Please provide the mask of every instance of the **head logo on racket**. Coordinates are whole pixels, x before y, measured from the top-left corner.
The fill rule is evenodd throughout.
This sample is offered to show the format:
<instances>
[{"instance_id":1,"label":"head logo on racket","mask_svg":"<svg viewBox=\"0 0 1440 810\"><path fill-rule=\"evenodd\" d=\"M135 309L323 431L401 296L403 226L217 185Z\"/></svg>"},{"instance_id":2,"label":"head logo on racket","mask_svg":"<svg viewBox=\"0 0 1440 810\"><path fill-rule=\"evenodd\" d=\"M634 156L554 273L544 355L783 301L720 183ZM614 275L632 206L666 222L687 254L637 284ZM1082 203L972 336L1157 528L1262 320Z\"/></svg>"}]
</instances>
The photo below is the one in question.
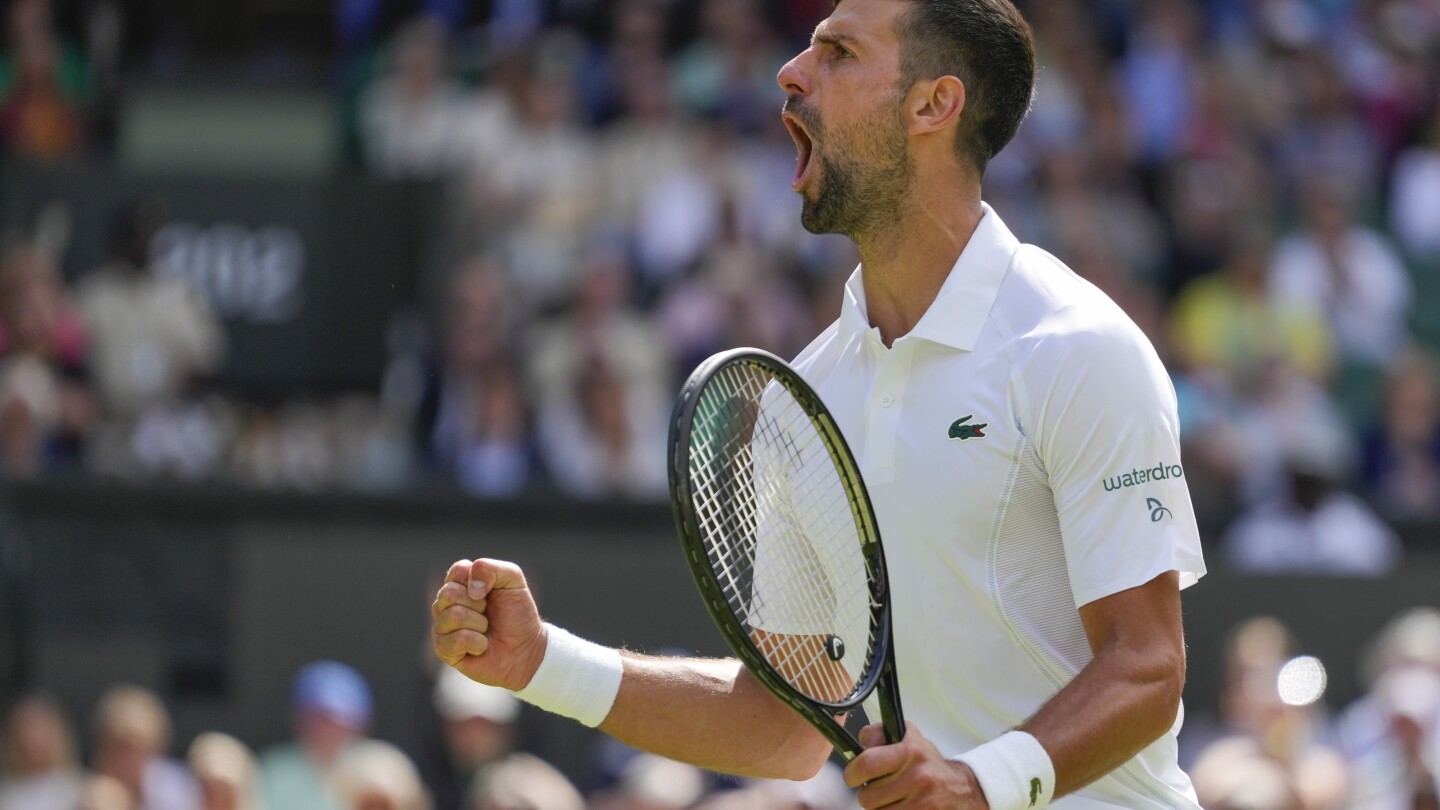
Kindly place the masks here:
<instances>
[{"instance_id":1,"label":"head logo on racket","mask_svg":"<svg viewBox=\"0 0 1440 810\"><path fill-rule=\"evenodd\" d=\"M845 645L842 639L838 636L832 634L827 637L825 644L826 655L833 661L839 661L844 657L845 651Z\"/></svg>"}]
</instances>

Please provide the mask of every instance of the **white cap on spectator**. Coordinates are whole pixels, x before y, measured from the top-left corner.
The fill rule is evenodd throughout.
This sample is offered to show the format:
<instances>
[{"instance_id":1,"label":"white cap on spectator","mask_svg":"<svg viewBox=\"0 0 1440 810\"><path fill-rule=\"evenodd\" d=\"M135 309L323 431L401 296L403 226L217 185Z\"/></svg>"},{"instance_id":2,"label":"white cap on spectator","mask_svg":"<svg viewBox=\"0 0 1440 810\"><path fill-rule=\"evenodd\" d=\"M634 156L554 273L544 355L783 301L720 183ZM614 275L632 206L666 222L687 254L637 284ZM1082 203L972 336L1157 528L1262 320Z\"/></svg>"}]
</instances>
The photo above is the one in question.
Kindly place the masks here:
<instances>
[{"instance_id":1,"label":"white cap on spectator","mask_svg":"<svg viewBox=\"0 0 1440 810\"><path fill-rule=\"evenodd\" d=\"M1363 676L1369 685L1374 686L1381 676L1391 669L1408 665L1428 666L1440 673L1440 610L1428 607L1415 607L1401 612L1387 623L1366 653L1361 667Z\"/></svg>"},{"instance_id":2,"label":"white cap on spectator","mask_svg":"<svg viewBox=\"0 0 1440 810\"><path fill-rule=\"evenodd\" d=\"M481 684L470 679L451 667L443 667L437 677L433 694L433 701L436 711L446 720L459 721L475 718L482 718L498 723L512 723L518 718L521 702L508 690Z\"/></svg>"}]
</instances>

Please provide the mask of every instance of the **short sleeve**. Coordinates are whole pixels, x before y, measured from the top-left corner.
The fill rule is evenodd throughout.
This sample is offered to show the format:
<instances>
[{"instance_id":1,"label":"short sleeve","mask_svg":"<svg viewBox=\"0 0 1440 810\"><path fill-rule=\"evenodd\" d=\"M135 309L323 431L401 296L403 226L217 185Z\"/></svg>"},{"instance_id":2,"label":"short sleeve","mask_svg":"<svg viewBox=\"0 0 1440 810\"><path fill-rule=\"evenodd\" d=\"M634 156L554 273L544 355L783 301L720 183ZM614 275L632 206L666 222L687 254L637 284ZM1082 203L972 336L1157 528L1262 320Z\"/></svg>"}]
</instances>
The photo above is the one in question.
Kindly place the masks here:
<instances>
[{"instance_id":1,"label":"short sleeve","mask_svg":"<svg viewBox=\"0 0 1440 810\"><path fill-rule=\"evenodd\" d=\"M1076 607L1145 583L1168 570L1179 571L1181 588L1190 586L1205 573L1198 530L1181 457L1176 398L1172 384L1148 339L1117 311L1115 321L1081 331L1048 337L1023 366L1022 388L1029 403L1032 436L1055 501Z\"/></svg>"}]
</instances>

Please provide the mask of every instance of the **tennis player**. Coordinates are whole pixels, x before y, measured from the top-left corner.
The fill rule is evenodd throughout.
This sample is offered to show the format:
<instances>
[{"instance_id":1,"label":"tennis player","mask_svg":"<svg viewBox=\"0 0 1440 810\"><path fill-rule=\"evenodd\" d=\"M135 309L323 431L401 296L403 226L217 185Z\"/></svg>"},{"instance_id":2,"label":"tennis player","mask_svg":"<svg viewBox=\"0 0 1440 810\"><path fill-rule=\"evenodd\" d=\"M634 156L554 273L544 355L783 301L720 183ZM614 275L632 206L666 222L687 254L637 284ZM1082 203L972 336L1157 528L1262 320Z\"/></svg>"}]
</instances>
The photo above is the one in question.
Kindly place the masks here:
<instances>
[{"instance_id":1,"label":"tennis player","mask_svg":"<svg viewBox=\"0 0 1440 810\"><path fill-rule=\"evenodd\" d=\"M1185 668L1179 591L1205 573L1181 458L1174 392L1151 344L1115 304L1056 259L1018 241L980 197L986 163L1013 137L1032 99L1036 63L1029 28L1008 0L839 0L808 46L777 77L788 98L782 113L800 152L793 188L804 197L803 224L814 233L844 233L856 242L863 262L848 282L840 316L794 363L834 412L860 464L884 537L892 587L897 667L910 726L904 741L887 746L878 725L861 733L866 749L845 771L865 808L1197 808L1194 791L1175 760ZM515 689L522 698L597 727L636 747L725 772L797 779L813 775L831 752L823 737L772 698L736 661L653 659L583 641L539 620L522 572L509 562L457 561L434 602L434 646L440 658L474 679Z\"/></svg>"}]
</instances>

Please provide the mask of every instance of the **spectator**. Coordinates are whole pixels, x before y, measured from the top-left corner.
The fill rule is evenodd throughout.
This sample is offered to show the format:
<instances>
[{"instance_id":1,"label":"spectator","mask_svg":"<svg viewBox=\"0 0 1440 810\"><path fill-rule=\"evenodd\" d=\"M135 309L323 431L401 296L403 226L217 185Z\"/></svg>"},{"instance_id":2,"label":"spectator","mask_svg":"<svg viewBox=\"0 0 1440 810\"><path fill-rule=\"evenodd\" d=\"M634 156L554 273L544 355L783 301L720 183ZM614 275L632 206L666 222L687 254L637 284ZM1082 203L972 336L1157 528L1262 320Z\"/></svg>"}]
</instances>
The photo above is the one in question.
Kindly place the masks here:
<instances>
[{"instance_id":1,"label":"spectator","mask_svg":"<svg viewBox=\"0 0 1440 810\"><path fill-rule=\"evenodd\" d=\"M86 139L85 109L90 93L88 69L79 53L61 44L53 27L48 0L17 0L10 4L6 18L7 52L0 56L0 136L7 152L19 157L49 162L78 155L84 147Z\"/></svg>"},{"instance_id":2,"label":"spectator","mask_svg":"<svg viewBox=\"0 0 1440 810\"><path fill-rule=\"evenodd\" d=\"M615 786L593 797L590 806L594 810L681 810L695 804L707 791L707 781L703 772L692 766L647 753L638 753L626 763Z\"/></svg>"},{"instance_id":3,"label":"spectator","mask_svg":"<svg viewBox=\"0 0 1440 810\"><path fill-rule=\"evenodd\" d=\"M1173 156L1179 151L1185 131L1192 119L1198 69L1194 63L1198 30L1197 14L1191 3L1180 0L1160 0L1144 5L1141 17L1133 32L1134 39L1122 64L1120 74L1132 112L1132 119L1142 158L1148 163L1157 164Z\"/></svg>"},{"instance_id":4,"label":"spectator","mask_svg":"<svg viewBox=\"0 0 1440 810\"><path fill-rule=\"evenodd\" d=\"M193 810L200 805L200 790L194 778L184 765L166 755L171 743L171 726L167 711L154 693L136 686L124 685L109 689L101 698L95 712L95 735L93 770L98 774L116 779L128 792L138 810Z\"/></svg>"},{"instance_id":5,"label":"spectator","mask_svg":"<svg viewBox=\"0 0 1440 810\"><path fill-rule=\"evenodd\" d=\"M752 133L768 122L783 98L773 80L786 58L774 33L764 15L764 9L757 0L706 0L700 7L700 35L677 55L674 83L675 92L683 107L694 116L719 118L737 132Z\"/></svg>"},{"instance_id":6,"label":"spectator","mask_svg":"<svg viewBox=\"0 0 1440 810\"><path fill-rule=\"evenodd\" d=\"M405 25L395 36L388 71L367 90L362 100L361 119L367 167L380 176L400 178L441 178L462 167L469 154L475 106L458 83L448 78L448 54L447 31L437 18L419 18Z\"/></svg>"},{"instance_id":7,"label":"spectator","mask_svg":"<svg viewBox=\"0 0 1440 810\"><path fill-rule=\"evenodd\" d=\"M122 782L112 777L100 775L93 775L86 778L82 796L78 806L79 810L142 810Z\"/></svg>"},{"instance_id":8,"label":"spectator","mask_svg":"<svg viewBox=\"0 0 1440 810\"><path fill-rule=\"evenodd\" d=\"M335 771L335 782L348 810L431 810L430 798L413 763L404 753L391 744L376 740L363 740L347 748L340 758Z\"/></svg>"},{"instance_id":9,"label":"spectator","mask_svg":"<svg viewBox=\"0 0 1440 810\"><path fill-rule=\"evenodd\" d=\"M629 305L629 269L620 255L599 248L590 254L571 313L555 322L533 328L529 342L529 375L538 399L537 441L552 477L565 492L590 499L619 494L640 498L662 496L665 490L663 447L669 392L668 357L651 324Z\"/></svg>"},{"instance_id":10,"label":"spectator","mask_svg":"<svg viewBox=\"0 0 1440 810\"><path fill-rule=\"evenodd\" d=\"M0 351L0 451L6 472L23 476L79 464L85 438L95 420L95 406L86 381L87 333L76 309L69 302L53 260L37 246L20 244L0 252Z\"/></svg>"},{"instance_id":11,"label":"spectator","mask_svg":"<svg viewBox=\"0 0 1440 810\"><path fill-rule=\"evenodd\" d=\"M573 280L584 239L597 211L593 143L577 125L577 107L570 81L575 57L570 39L559 34L551 34L513 58L518 64L515 78L506 88L508 94L503 114L491 115L476 137L464 189L466 237L462 249L486 249L497 256L512 285L512 306L527 315L563 300Z\"/></svg>"},{"instance_id":12,"label":"spectator","mask_svg":"<svg viewBox=\"0 0 1440 810\"><path fill-rule=\"evenodd\" d=\"M1320 441L1313 445L1299 443L1290 449L1280 491L1243 512L1221 541L1224 558L1236 570L1251 574L1329 576L1382 577L1394 570L1400 562L1401 550L1398 537L1360 499L1340 489L1344 463Z\"/></svg>"},{"instance_id":13,"label":"spectator","mask_svg":"<svg viewBox=\"0 0 1440 810\"><path fill-rule=\"evenodd\" d=\"M1401 154L1396 161L1391 174L1389 209L1389 227L1408 256L1423 263L1428 272L1435 272L1440 266L1440 218L1433 215L1440 207L1440 102L1436 102L1425 128L1425 137Z\"/></svg>"},{"instance_id":14,"label":"spectator","mask_svg":"<svg viewBox=\"0 0 1440 810\"><path fill-rule=\"evenodd\" d=\"M617 496L634 499L660 499L667 489L663 450L665 415L658 402L642 397L646 392L627 388L612 368L599 358L593 358L578 372L573 396L542 403L538 439L554 481L567 494L585 499L609 499Z\"/></svg>"},{"instance_id":15,"label":"spectator","mask_svg":"<svg viewBox=\"0 0 1440 810\"><path fill-rule=\"evenodd\" d=\"M1385 625L1363 658L1361 670L1371 686L1389 670L1410 666L1428 667L1440 675L1440 609L1433 607L1417 607L1401 612Z\"/></svg>"},{"instance_id":16,"label":"spectator","mask_svg":"<svg viewBox=\"0 0 1440 810\"><path fill-rule=\"evenodd\" d=\"M643 205L654 189L676 177L685 175L698 158L696 144L702 133L696 131L696 125L677 114L668 95L655 89L667 85L670 68L666 62L654 60L625 64L615 79L621 114L597 134L597 164L603 195L603 217L606 224L630 232L636 229ZM623 7L650 6L654 0L631 0Z\"/></svg>"},{"instance_id":17,"label":"spectator","mask_svg":"<svg viewBox=\"0 0 1440 810\"><path fill-rule=\"evenodd\" d=\"M267 810L347 810L345 796L337 792L336 783L338 763L345 752L362 739L371 719L372 699L369 686L359 672L342 663L322 660L308 663L297 674L291 691L295 741L266 750L261 757L261 792Z\"/></svg>"},{"instance_id":18,"label":"spectator","mask_svg":"<svg viewBox=\"0 0 1440 810\"><path fill-rule=\"evenodd\" d=\"M586 803L574 786L553 766L529 754L517 753L509 756L487 769L482 778L477 779L468 795L464 810L585 810Z\"/></svg>"},{"instance_id":19,"label":"spectator","mask_svg":"<svg viewBox=\"0 0 1440 810\"><path fill-rule=\"evenodd\" d=\"M422 454L435 469L455 478L467 492L488 497L515 495L530 483L537 456L530 434L529 402L512 360L513 315L506 306L508 283L492 261L478 257L463 263L451 281L447 321L437 370L427 377L416 422Z\"/></svg>"},{"instance_id":20,"label":"spectator","mask_svg":"<svg viewBox=\"0 0 1440 810\"><path fill-rule=\"evenodd\" d=\"M1028 226L1035 230L1037 239L1057 252L1066 255L1081 253L1099 254L1116 275L1132 286L1137 279L1155 279L1161 264L1162 234L1160 224L1141 199L1118 178L1106 178L1108 185L1096 174L1092 156L1078 149L1066 150L1057 149L1046 156L1040 168L1044 184L1041 209L1036 220Z\"/></svg>"},{"instance_id":21,"label":"spectator","mask_svg":"<svg viewBox=\"0 0 1440 810\"><path fill-rule=\"evenodd\" d=\"M1339 67L1321 47L1297 53L1288 91L1294 113L1278 134L1278 161L1290 190L1303 205L1312 201L1314 178L1320 177L1353 195L1351 204L1372 204L1379 190L1381 147L1360 116L1356 100Z\"/></svg>"},{"instance_id":22,"label":"spectator","mask_svg":"<svg viewBox=\"0 0 1440 810\"><path fill-rule=\"evenodd\" d=\"M667 350L659 341L649 320L631 305L631 270L623 254L607 246L597 245L591 248L567 313L554 321L533 325L526 339L527 372L542 402L564 395L590 360L597 359L617 374L626 390L667 397L670 384Z\"/></svg>"},{"instance_id":23,"label":"spectator","mask_svg":"<svg viewBox=\"0 0 1440 810\"><path fill-rule=\"evenodd\" d=\"M1305 229L1280 242L1270 268L1270 288L1278 306L1286 310L1317 310L1327 314L1342 358L1367 366L1384 367L1407 341L1406 320L1412 293L1410 280L1395 250L1384 236L1356 222L1346 191L1333 180L1310 181L1304 197Z\"/></svg>"},{"instance_id":24,"label":"spectator","mask_svg":"<svg viewBox=\"0 0 1440 810\"><path fill-rule=\"evenodd\" d=\"M231 736L216 732L208 732L197 737L191 744L187 758L191 769L199 782L203 800L200 810L265 810L259 798L256 761L249 748Z\"/></svg>"},{"instance_id":25,"label":"spectator","mask_svg":"<svg viewBox=\"0 0 1440 810\"><path fill-rule=\"evenodd\" d=\"M509 691L476 683L450 667L442 667L437 675L433 695L433 704L440 721L446 756L445 767L430 780L438 805L442 807L460 807L465 790L478 790L485 780L484 769L509 755L514 742L520 710L519 700Z\"/></svg>"},{"instance_id":26,"label":"spectator","mask_svg":"<svg viewBox=\"0 0 1440 810\"><path fill-rule=\"evenodd\" d=\"M1296 642L1284 625L1272 617L1257 617L1244 621L1231 632L1226 645L1217 727L1192 722L1187 730L1187 748L1199 748L1189 769L1203 806L1247 807L1242 797L1258 806L1288 808L1292 810L1322 810L1343 806L1349 795L1350 779L1344 759L1325 742L1327 723L1320 709L1322 692L1302 695L1281 695L1281 676L1286 664L1295 658Z\"/></svg>"},{"instance_id":27,"label":"spectator","mask_svg":"<svg viewBox=\"0 0 1440 810\"><path fill-rule=\"evenodd\" d=\"M1220 273L1201 277L1183 288L1171 313L1171 341L1184 369L1223 389L1229 396L1248 397L1254 390L1262 370L1279 360L1315 382L1324 383L1331 373L1330 336L1322 309L1287 306L1268 297L1266 287L1266 262L1270 253L1270 241L1254 228L1236 239L1237 245Z\"/></svg>"},{"instance_id":28,"label":"spectator","mask_svg":"<svg viewBox=\"0 0 1440 810\"><path fill-rule=\"evenodd\" d=\"M217 370L225 351L225 334L208 306L184 280L160 272L150 261L150 242L163 222L164 210L153 200L124 209L115 222L113 261L81 277L76 297L92 331L93 369L96 387L108 415L127 421L138 417L152 407L184 394L193 380Z\"/></svg>"},{"instance_id":29,"label":"spectator","mask_svg":"<svg viewBox=\"0 0 1440 810\"><path fill-rule=\"evenodd\" d=\"M1363 480L1374 499L1393 515L1419 518L1440 516L1440 405L1437 401L1437 383L1433 360L1424 352L1415 349L1400 356L1388 372L1380 420L1363 434Z\"/></svg>"},{"instance_id":30,"label":"spectator","mask_svg":"<svg viewBox=\"0 0 1440 810\"><path fill-rule=\"evenodd\" d=\"M764 249L741 230L734 200L723 205L720 237L691 277L672 285L658 304L653 318L676 362L675 369L684 376L712 353L739 346L755 346L788 357L798 353L813 332L803 298Z\"/></svg>"},{"instance_id":31,"label":"spectator","mask_svg":"<svg viewBox=\"0 0 1440 810\"><path fill-rule=\"evenodd\" d=\"M1403 611L1384 626L1364 657L1362 670L1369 687L1367 692L1343 711L1338 726L1338 740L1356 775L1355 807L1412 810L1433 802L1434 778L1440 771L1440 667L1440 612L1430 606Z\"/></svg>"},{"instance_id":32,"label":"spectator","mask_svg":"<svg viewBox=\"0 0 1440 810\"><path fill-rule=\"evenodd\" d=\"M664 0L619 0L610 12L608 34L593 46L579 77L581 99L591 122L603 127L619 116L648 119L656 112L670 117L670 93L656 90L654 85L646 87L638 80L666 70L666 34L669 6ZM668 88L668 79L662 87Z\"/></svg>"},{"instance_id":33,"label":"spectator","mask_svg":"<svg viewBox=\"0 0 1440 810\"><path fill-rule=\"evenodd\" d=\"M33 695L21 698L10 710L5 724L3 769L0 773L0 810L73 810L79 803L84 787L84 777L78 765L72 731L58 704L46 696Z\"/></svg>"},{"instance_id":34,"label":"spectator","mask_svg":"<svg viewBox=\"0 0 1440 810\"><path fill-rule=\"evenodd\" d=\"M1366 743L1353 749L1357 776L1356 806L1372 810L1433 810L1440 805L1440 753L1436 746L1440 739L1440 674L1430 667L1408 666L1388 670L1374 683L1368 708L1374 715L1373 737Z\"/></svg>"},{"instance_id":35,"label":"spectator","mask_svg":"<svg viewBox=\"0 0 1440 810\"><path fill-rule=\"evenodd\" d=\"M1210 810L1309 810L1297 794L1294 783L1282 764L1257 754L1250 740L1231 740L1216 747L1191 773L1201 805Z\"/></svg>"}]
</instances>

